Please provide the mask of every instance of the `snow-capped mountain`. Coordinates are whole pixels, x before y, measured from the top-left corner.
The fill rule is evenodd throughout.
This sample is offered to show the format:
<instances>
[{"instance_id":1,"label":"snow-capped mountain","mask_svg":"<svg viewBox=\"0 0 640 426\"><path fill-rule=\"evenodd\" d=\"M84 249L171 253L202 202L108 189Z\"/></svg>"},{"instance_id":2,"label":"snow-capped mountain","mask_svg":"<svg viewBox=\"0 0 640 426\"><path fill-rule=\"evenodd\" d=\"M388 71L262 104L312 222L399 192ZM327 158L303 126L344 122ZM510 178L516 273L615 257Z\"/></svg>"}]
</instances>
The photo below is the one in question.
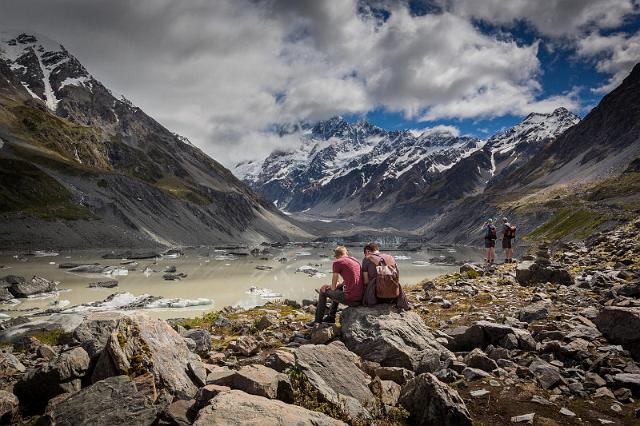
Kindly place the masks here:
<instances>
[{"instance_id":1,"label":"snow-capped mountain","mask_svg":"<svg viewBox=\"0 0 640 426\"><path fill-rule=\"evenodd\" d=\"M290 235L307 235L291 224L274 207L252 191L229 171L191 144L189 140L168 130L122 96L117 97L91 74L76 58L59 43L32 32L0 32L0 167L4 170L30 170L26 177L17 172L4 195L0 194L0 212L9 213L1 218L3 226L14 227L12 243L50 241L58 247L79 246L111 247L157 244L200 244L277 239L286 239ZM64 219L92 217L91 224L73 220L41 225L42 216ZM26 212L33 222L14 220L12 215ZM38 188L37 197L33 197L34 187ZM60 228L70 228L61 233Z\"/></svg>"},{"instance_id":2,"label":"snow-capped mountain","mask_svg":"<svg viewBox=\"0 0 640 426\"><path fill-rule=\"evenodd\" d=\"M550 114L531 114L519 124L492 137L486 142L475 138L455 135L446 131L427 130L422 133L408 130L390 132L363 121L350 124L339 116L312 125L306 124L296 128L301 140L299 147L294 150L273 152L264 162L242 162L235 167L234 173L282 209L293 212L307 211L321 216L357 215L365 211L383 212L392 205L422 198L434 188L447 187L447 199L481 191L495 177L523 163L554 138L579 121L578 117L564 108L560 108ZM446 186L446 178L451 182L468 181L454 187Z\"/></svg>"},{"instance_id":3,"label":"snow-capped mountain","mask_svg":"<svg viewBox=\"0 0 640 426\"><path fill-rule=\"evenodd\" d=\"M365 121L350 124L340 117L335 117L328 120L300 127L300 145L296 150L274 152L262 163L239 163L233 171L282 209L290 211L303 211L310 210L315 213L330 216L354 213L368 209L378 209L394 200L399 193L411 192L484 145L480 140L468 137L460 137L444 132L426 132L419 134L409 131L389 132Z\"/></svg>"},{"instance_id":4,"label":"snow-capped mountain","mask_svg":"<svg viewBox=\"0 0 640 426\"><path fill-rule=\"evenodd\" d=\"M498 133L490 138L484 148L490 153L492 166L491 173L492 177L504 172L513 170L527 161L547 144L554 140L568 129L580 122L580 118L565 108L559 108L548 114L533 113L529 115L520 123L507 130Z\"/></svg>"}]
</instances>

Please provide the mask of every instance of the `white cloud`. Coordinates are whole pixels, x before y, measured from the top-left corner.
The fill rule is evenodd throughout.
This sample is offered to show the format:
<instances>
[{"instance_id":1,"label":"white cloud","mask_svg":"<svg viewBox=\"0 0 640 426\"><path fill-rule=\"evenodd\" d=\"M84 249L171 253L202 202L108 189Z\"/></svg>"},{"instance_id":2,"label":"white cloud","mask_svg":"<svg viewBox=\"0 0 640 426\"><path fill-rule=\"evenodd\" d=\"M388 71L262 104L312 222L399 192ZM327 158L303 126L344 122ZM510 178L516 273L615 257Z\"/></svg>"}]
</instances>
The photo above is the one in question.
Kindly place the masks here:
<instances>
[{"instance_id":1,"label":"white cloud","mask_svg":"<svg viewBox=\"0 0 640 426\"><path fill-rule=\"evenodd\" d=\"M621 25L629 15L638 13L639 1L635 0L499 0L441 0L446 8L456 14L462 16L485 20L492 23L503 24L513 24L519 21L526 21L535 27L541 34L554 37L562 36L575 37L595 28L602 29L615 28Z\"/></svg>"},{"instance_id":2,"label":"white cloud","mask_svg":"<svg viewBox=\"0 0 640 426\"><path fill-rule=\"evenodd\" d=\"M578 42L578 46L576 54L580 57L595 61L597 70L612 76L605 85L595 88L594 91L598 93L606 93L618 86L631 70L640 60L640 31L632 35L618 33L605 36L595 33L583 38Z\"/></svg>"},{"instance_id":3,"label":"white cloud","mask_svg":"<svg viewBox=\"0 0 640 426\"><path fill-rule=\"evenodd\" d=\"M417 137L417 136L424 135L424 136L436 134L449 134L452 136L456 137L460 136L460 130L456 126L450 125L437 125L437 126L422 128L424 129L412 129L411 131L413 135Z\"/></svg>"},{"instance_id":4,"label":"white cloud","mask_svg":"<svg viewBox=\"0 0 640 426\"><path fill-rule=\"evenodd\" d=\"M219 0L213 1L143 0L132 2L125 0L4 0L0 8L0 23L25 27L58 39L106 85L123 94L171 130L183 134L227 166L239 160L263 157L273 149L292 142L268 132L274 123L321 119L336 114L363 114L377 107L420 119L493 117L509 113L549 112L559 106L574 108L578 103L575 93L545 98L539 82L542 67L538 58L538 43L520 44L501 35L483 34L470 20L480 13L504 23L528 17L545 34L568 34L594 23L603 27L616 26L629 11L630 0L555 0L543 6L537 1L448 0L444 13L416 16L409 13L403 1L380 0L392 11L385 23L362 11L359 0ZM598 64L605 72L618 73L613 65Z\"/></svg>"}]
</instances>

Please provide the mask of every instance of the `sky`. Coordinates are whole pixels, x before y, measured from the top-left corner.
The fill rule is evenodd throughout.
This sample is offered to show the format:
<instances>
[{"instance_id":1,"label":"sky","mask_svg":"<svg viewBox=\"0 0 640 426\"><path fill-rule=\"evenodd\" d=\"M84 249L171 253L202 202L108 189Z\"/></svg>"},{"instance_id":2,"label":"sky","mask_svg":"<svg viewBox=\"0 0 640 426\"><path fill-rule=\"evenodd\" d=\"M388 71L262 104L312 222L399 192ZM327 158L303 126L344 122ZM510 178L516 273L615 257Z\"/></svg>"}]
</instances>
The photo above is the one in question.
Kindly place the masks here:
<instances>
[{"instance_id":1,"label":"sky","mask_svg":"<svg viewBox=\"0 0 640 426\"><path fill-rule=\"evenodd\" d=\"M116 93L121 93L169 129L183 135L229 168L240 161L262 159L275 149L293 149L300 141L296 135L279 136L271 131L280 124L322 120L339 114L352 121L364 118L389 130L444 128L456 133L485 138L518 122L530 112L548 113L561 105L583 116L609 91L616 87L640 59L640 0L150 0L3 0L0 4L0 27L41 33L62 43L95 77Z\"/></svg>"}]
</instances>

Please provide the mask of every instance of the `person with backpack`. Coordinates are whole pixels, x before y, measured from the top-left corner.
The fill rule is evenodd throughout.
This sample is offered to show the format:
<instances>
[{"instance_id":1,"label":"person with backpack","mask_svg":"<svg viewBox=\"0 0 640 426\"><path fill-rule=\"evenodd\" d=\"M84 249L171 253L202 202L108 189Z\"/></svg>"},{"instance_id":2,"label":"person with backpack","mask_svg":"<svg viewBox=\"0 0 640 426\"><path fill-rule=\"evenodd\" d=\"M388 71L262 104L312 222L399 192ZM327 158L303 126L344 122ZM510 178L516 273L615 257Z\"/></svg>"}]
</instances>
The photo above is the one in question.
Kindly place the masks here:
<instances>
[{"instance_id":1,"label":"person with backpack","mask_svg":"<svg viewBox=\"0 0 640 426\"><path fill-rule=\"evenodd\" d=\"M491 264L495 262L495 244L497 237L497 230L493 223L493 219L488 219L485 223L483 227L484 233L484 245L486 249L486 259L485 259L488 264Z\"/></svg>"},{"instance_id":2,"label":"person with backpack","mask_svg":"<svg viewBox=\"0 0 640 426\"><path fill-rule=\"evenodd\" d=\"M364 248L364 258L362 262L362 267L364 286L375 285L375 293L376 303L393 303L400 294L399 272L397 264L394 257L390 255L380 253L380 246L376 243L368 243Z\"/></svg>"},{"instance_id":3,"label":"person with backpack","mask_svg":"<svg viewBox=\"0 0 640 426\"><path fill-rule=\"evenodd\" d=\"M513 253L512 242L515 238L516 232L516 226L510 224L506 216L503 220L503 230L502 247L505 252L505 263L513 263Z\"/></svg>"},{"instance_id":4,"label":"person with backpack","mask_svg":"<svg viewBox=\"0 0 640 426\"><path fill-rule=\"evenodd\" d=\"M363 284L361 274L361 266L358 260L348 254L346 247L342 246L337 246L334 251L335 260L332 266L332 281L331 285L323 285L318 291L319 294L317 307L314 320L304 325L308 328L312 328L321 323L335 323L336 315L340 303L350 306L357 306L361 305L363 294ZM327 299L331 299L332 303L328 315L325 317Z\"/></svg>"}]
</instances>

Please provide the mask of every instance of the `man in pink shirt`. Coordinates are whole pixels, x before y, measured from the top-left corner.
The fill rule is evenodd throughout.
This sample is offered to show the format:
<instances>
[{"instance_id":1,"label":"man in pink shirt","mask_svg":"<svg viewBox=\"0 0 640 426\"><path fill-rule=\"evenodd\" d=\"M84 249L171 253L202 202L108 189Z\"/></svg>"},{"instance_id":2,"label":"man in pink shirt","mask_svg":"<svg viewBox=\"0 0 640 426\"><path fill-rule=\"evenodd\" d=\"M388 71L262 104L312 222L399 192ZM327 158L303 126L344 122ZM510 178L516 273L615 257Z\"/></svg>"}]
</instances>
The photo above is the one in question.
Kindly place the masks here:
<instances>
[{"instance_id":1,"label":"man in pink shirt","mask_svg":"<svg viewBox=\"0 0 640 426\"><path fill-rule=\"evenodd\" d=\"M309 329L322 322L334 323L339 303L351 306L360 306L363 295L363 283L361 277L361 266L357 259L349 255L347 249L341 245L335 248L335 260L332 267L332 281L331 285L324 285L319 290L319 297L315 320L305 324ZM326 307L326 303L328 298L332 300L332 304L328 315L324 317Z\"/></svg>"}]
</instances>

